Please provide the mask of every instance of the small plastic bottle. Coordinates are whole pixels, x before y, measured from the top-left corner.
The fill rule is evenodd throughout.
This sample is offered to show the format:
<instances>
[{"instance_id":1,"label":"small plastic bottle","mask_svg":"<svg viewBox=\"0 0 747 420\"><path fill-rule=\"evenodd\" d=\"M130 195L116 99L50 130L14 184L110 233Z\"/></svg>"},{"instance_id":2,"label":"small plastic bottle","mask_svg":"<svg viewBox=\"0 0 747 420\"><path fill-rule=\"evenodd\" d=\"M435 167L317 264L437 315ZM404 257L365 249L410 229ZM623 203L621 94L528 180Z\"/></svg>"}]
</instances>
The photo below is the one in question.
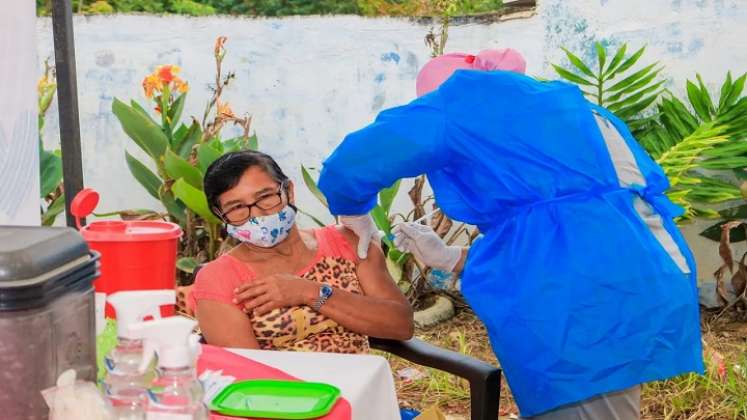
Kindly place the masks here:
<instances>
[{"instance_id":1,"label":"small plastic bottle","mask_svg":"<svg viewBox=\"0 0 747 420\"><path fill-rule=\"evenodd\" d=\"M204 390L196 375L195 357L199 347L199 337L191 333L197 321L178 316L131 325L130 329L133 334L144 339L144 357L140 366L143 371L147 369L154 355L158 355L158 376L152 383L148 393L148 401L146 411L146 420L206 420L209 412L203 403Z\"/></svg>"},{"instance_id":2,"label":"small plastic bottle","mask_svg":"<svg viewBox=\"0 0 747 420\"><path fill-rule=\"evenodd\" d=\"M155 319L160 319L160 306L174 304L176 300L175 291L171 290L150 290L148 291L124 291L113 294L108 297L108 301L115 309L117 316L117 332L118 340L117 345L110 353L106 355L104 360L107 371L102 385L107 398L111 404L117 420L140 420L145 419L145 408L147 404L147 390L157 374L153 366L147 367L141 371L140 367L143 359L144 344L142 339L131 335L130 328L133 324L141 322L149 316Z\"/></svg>"}]
</instances>

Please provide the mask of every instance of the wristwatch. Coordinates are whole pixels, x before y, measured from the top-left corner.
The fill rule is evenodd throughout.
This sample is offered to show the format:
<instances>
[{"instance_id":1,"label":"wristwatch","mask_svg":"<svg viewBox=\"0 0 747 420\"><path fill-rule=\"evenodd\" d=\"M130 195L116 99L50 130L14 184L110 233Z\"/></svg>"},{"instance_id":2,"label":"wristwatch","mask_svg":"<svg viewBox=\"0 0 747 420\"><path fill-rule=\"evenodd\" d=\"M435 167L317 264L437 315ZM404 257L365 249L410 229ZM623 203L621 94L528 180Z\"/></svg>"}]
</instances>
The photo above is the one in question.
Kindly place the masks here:
<instances>
[{"instance_id":1,"label":"wristwatch","mask_svg":"<svg viewBox=\"0 0 747 420\"><path fill-rule=\"evenodd\" d=\"M319 296L316 300L312 305L312 309L318 312L324 304L330 298L333 293L333 288L328 285L324 284L320 286Z\"/></svg>"}]
</instances>

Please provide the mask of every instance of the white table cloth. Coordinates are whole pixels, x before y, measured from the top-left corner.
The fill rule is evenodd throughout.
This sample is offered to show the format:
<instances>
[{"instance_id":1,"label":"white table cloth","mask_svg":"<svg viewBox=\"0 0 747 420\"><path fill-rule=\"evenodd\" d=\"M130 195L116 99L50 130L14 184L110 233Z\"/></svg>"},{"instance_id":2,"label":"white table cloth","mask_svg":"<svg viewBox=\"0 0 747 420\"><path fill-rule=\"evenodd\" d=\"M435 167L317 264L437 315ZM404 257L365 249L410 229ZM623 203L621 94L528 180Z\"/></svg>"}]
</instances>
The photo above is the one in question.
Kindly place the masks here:
<instances>
[{"instance_id":1,"label":"white table cloth","mask_svg":"<svg viewBox=\"0 0 747 420\"><path fill-rule=\"evenodd\" d=\"M387 360L382 357L373 355L355 355L324 353L268 351L262 350L228 349L239 355L276 368L305 381L327 383L338 387L351 406L353 420L400 420L398 404L391 370Z\"/></svg>"}]
</instances>

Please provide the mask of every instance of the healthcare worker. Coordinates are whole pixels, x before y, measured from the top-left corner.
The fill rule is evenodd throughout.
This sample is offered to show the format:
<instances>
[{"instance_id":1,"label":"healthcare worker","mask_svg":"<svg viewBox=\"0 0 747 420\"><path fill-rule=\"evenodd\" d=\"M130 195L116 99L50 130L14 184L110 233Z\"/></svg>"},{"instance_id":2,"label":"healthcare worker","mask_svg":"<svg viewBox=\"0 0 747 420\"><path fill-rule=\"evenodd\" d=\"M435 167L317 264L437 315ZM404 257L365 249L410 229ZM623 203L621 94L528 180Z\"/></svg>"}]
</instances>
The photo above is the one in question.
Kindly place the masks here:
<instances>
[{"instance_id":1,"label":"healthcare worker","mask_svg":"<svg viewBox=\"0 0 747 420\"><path fill-rule=\"evenodd\" d=\"M400 178L426 174L441 210L451 218L477 226L483 235L467 252L446 246L425 227L405 224L397 232L397 243L432 265L450 270L463 264L462 293L483 323L523 416L544 419L635 419L640 417L640 384L689 372L703 372L700 326L693 257L673 220L682 211L664 195L670 184L662 170L637 143L623 122L605 109L589 103L576 86L558 81L543 82L524 75L525 61L515 50L484 51L477 55L451 54L432 59L417 77L417 99L405 106L383 111L371 125L348 135L324 163L319 183L333 213L360 237L360 257L378 233L368 213L376 203L377 193Z\"/></svg>"}]
</instances>

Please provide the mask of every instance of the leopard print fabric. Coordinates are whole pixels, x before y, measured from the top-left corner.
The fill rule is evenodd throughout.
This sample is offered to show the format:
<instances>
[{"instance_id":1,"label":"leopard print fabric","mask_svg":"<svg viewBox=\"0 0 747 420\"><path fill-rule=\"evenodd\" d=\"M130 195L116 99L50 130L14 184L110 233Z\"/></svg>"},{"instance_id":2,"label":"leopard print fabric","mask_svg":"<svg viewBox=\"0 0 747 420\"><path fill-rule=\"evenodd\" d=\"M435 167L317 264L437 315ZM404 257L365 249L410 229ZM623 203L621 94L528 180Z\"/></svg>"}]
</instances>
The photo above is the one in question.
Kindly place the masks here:
<instances>
[{"instance_id":1,"label":"leopard print fabric","mask_svg":"<svg viewBox=\"0 0 747 420\"><path fill-rule=\"evenodd\" d=\"M369 351L368 337L348 330L331 319L306 306L276 309L259 317L251 313L250 317L255 335L261 349L345 353L365 353ZM324 257L301 277L356 294L362 294L362 290L356 274L356 267L353 262L343 258Z\"/></svg>"}]
</instances>

